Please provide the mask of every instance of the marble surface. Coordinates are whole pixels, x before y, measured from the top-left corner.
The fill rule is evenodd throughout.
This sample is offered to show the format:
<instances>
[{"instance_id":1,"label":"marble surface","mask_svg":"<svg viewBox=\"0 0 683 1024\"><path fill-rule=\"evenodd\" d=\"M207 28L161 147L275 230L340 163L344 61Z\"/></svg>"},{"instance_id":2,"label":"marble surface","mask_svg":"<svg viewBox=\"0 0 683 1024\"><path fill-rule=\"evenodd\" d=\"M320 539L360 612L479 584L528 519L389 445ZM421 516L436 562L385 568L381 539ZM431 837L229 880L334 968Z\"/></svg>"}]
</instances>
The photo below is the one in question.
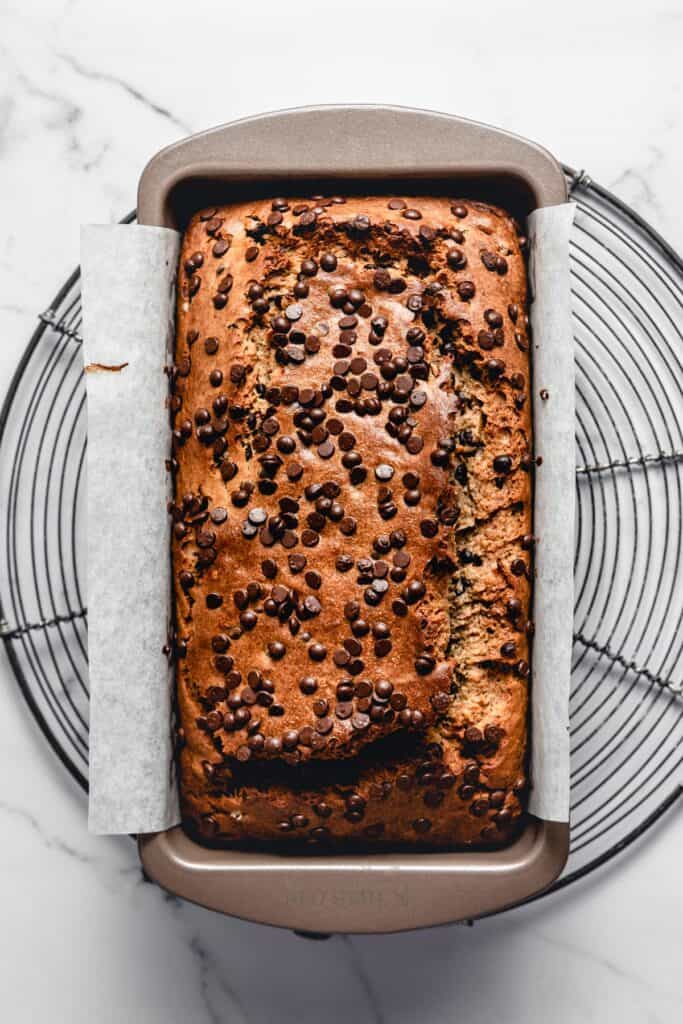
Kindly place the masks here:
<instances>
[{"instance_id":1,"label":"marble surface","mask_svg":"<svg viewBox=\"0 0 683 1024\"><path fill-rule=\"evenodd\" d=\"M633 205L683 251L679 164L683 153L680 72L683 14L679 0L632 3L628 0L557 5L531 0L514 5L497 0L466 10L451 2L318 4L311 2L233 4L64 0L5 0L0 10L0 188L2 219L0 250L0 397L37 316L77 260L79 223L117 219L134 206L137 177L146 160L160 147L194 130L260 110L317 102L390 102L448 110L511 128L544 143L566 162L586 170ZM83 798L56 763L20 702L3 652L0 656L0 901L0 986L4 1022L143 1022L164 1024L293 1021L444 1022L667 1023L679 1020L683 998L680 864L683 818L676 810L637 847L583 884L537 904L482 923L390 937L340 938L314 944L284 932L226 919L175 900L142 881L133 842L88 836Z\"/></svg>"}]
</instances>

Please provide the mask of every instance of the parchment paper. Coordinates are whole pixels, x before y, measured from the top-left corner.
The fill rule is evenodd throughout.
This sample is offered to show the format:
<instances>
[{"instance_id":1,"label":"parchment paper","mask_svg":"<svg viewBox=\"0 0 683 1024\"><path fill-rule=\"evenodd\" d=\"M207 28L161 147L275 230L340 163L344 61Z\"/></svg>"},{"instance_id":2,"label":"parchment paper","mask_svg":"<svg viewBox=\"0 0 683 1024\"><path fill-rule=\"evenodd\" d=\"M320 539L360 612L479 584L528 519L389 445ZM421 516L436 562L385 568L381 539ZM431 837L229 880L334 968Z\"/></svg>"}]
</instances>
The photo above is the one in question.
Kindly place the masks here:
<instances>
[{"instance_id":1,"label":"parchment paper","mask_svg":"<svg viewBox=\"0 0 683 1024\"><path fill-rule=\"evenodd\" d=\"M170 495L170 476L164 466L170 451L167 356L173 337L174 284L179 250L179 235L164 228L117 226L84 226L81 237L84 353L88 407L87 482L88 640L90 682L89 829L99 834L160 831L179 821L177 788L173 774L171 727L172 668L162 649L167 642L170 613L170 527L165 505Z\"/></svg>"},{"instance_id":2,"label":"parchment paper","mask_svg":"<svg viewBox=\"0 0 683 1024\"><path fill-rule=\"evenodd\" d=\"M552 822L569 820L569 703L574 600L573 573L575 501L575 430L574 351L571 324L569 265L569 240L575 209L572 203L535 210L529 217L531 309L534 436L535 455L543 460L535 472L534 507L534 534L538 537L535 554L534 606L535 634L532 659L531 724L531 791L529 811Z\"/></svg>"},{"instance_id":3,"label":"parchment paper","mask_svg":"<svg viewBox=\"0 0 683 1024\"><path fill-rule=\"evenodd\" d=\"M168 828L179 820L171 741L172 673L163 652L171 609L168 499L171 481L163 466L169 450L168 382L163 369L170 357L179 236L171 230L137 226L87 226L82 233L82 287L85 362L125 368L87 372L88 414L88 600L91 713L89 829L100 834L151 832ZM544 460L535 473L534 532L537 536L534 612L536 627L532 666L531 761L532 789L530 811L543 819L568 821L569 797L568 703L573 619L574 484L574 369L569 300L568 241L575 206L566 204L533 212L529 219L534 414L535 452Z\"/></svg>"}]
</instances>

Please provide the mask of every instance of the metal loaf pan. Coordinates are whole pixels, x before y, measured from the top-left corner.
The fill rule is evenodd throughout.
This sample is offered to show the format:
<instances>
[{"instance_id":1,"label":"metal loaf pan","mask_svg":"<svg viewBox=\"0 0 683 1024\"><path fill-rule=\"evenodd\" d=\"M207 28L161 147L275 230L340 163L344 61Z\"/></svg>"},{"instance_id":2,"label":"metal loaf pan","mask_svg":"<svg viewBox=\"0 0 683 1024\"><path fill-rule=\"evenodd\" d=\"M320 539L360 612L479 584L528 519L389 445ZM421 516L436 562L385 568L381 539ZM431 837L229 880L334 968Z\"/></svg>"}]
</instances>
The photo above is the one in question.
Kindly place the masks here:
<instances>
[{"instance_id":1,"label":"metal loaf pan","mask_svg":"<svg viewBox=\"0 0 683 1024\"><path fill-rule=\"evenodd\" d=\"M509 133L453 116L398 107L330 106L298 109L249 118L201 133L162 150L146 167L139 182L138 222L183 230L193 212L204 206L246 197L327 192L452 195L494 201L522 220L533 209L566 201L565 175L553 157L540 147ZM392 932L472 918L515 903L547 887L560 873L568 855L569 825L528 817L522 834L508 847L495 851L304 855L206 848L196 843L179 827L139 837L139 853L147 875L172 892L211 909L263 923L311 932Z\"/></svg>"}]
</instances>

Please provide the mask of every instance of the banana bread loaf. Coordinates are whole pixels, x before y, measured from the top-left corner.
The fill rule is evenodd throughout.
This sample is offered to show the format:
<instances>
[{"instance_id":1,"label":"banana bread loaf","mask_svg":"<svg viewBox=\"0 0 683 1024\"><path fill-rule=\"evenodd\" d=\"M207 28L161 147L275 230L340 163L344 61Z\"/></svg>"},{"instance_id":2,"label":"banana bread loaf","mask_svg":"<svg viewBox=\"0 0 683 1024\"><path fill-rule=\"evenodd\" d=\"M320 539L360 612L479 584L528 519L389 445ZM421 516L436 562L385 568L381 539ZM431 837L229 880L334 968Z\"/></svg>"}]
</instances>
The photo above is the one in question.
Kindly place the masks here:
<instances>
[{"instance_id":1,"label":"banana bread loaf","mask_svg":"<svg viewBox=\"0 0 683 1024\"><path fill-rule=\"evenodd\" d=\"M200 211L186 229L181 254L173 395L175 500L172 507L181 800L186 827L207 840L254 841L293 839L317 843L495 845L509 840L523 810L531 559L529 365L523 240L506 212L477 202L417 197L314 198L257 200Z\"/></svg>"}]
</instances>

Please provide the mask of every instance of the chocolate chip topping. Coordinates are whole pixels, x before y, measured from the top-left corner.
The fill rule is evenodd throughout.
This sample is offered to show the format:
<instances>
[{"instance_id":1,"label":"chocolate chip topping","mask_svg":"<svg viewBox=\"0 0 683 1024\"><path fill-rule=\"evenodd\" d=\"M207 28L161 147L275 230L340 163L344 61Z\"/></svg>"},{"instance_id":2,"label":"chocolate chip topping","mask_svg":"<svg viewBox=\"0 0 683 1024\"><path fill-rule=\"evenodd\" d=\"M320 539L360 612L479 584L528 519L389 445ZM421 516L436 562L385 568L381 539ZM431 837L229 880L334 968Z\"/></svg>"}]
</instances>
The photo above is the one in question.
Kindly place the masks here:
<instances>
[{"instance_id":1,"label":"chocolate chip topping","mask_svg":"<svg viewBox=\"0 0 683 1024\"><path fill-rule=\"evenodd\" d=\"M519 810L511 787L488 791L486 773L458 763L460 756L484 761L509 742L484 701L463 731L431 745L426 726L472 710L452 684L455 657L443 637L485 592L491 564L490 528L510 553L499 560L501 595L490 607L506 627L489 646L490 670L524 681L529 676L527 595L534 541L521 509L528 508L528 409L527 330L517 242L507 242L505 222L474 202L447 202L438 221L429 199L352 200L316 196L305 202L279 198L235 215L216 209L199 224L180 265L187 306L181 314L172 406L178 513L173 519L177 587L190 620L179 677L214 754L204 773L217 795L202 817L207 833L263 827L322 843L343 834L396 839L395 817L378 809L397 792L415 793L401 823L418 837L441 836L448 814L476 822L466 841L498 842ZM355 763L352 755L392 730L417 736L426 753L343 792L291 793L269 810L266 787L242 827L228 815L244 798L230 790L225 765L249 773L264 758L292 765L318 758ZM208 668L197 669L196 652L206 634L211 651ZM200 494L200 505L183 504L188 489Z\"/></svg>"}]
</instances>

